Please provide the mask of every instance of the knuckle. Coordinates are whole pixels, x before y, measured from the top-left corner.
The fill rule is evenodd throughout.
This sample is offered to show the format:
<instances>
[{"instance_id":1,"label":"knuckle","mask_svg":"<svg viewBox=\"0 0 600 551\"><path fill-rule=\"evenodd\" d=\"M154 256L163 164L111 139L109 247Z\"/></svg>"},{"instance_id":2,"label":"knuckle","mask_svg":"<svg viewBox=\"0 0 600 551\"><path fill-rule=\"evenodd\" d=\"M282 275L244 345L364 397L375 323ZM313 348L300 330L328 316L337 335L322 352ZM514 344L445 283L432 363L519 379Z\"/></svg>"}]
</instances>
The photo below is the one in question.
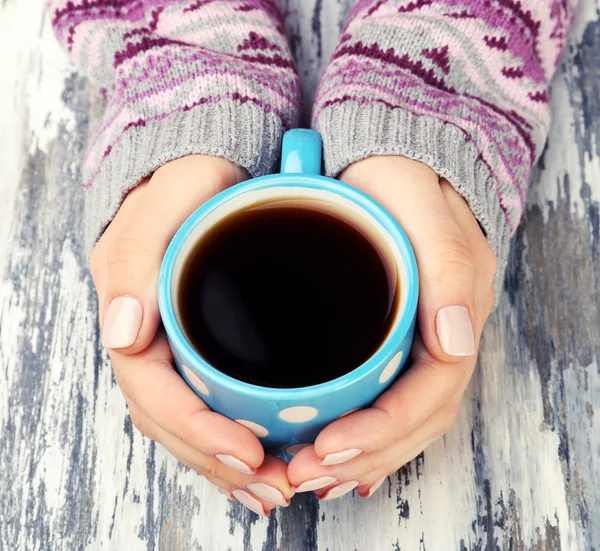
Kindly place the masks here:
<instances>
[{"instance_id":1,"label":"knuckle","mask_svg":"<svg viewBox=\"0 0 600 551\"><path fill-rule=\"evenodd\" d=\"M492 286L488 294L486 304L486 311L489 317L489 315L493 308L495 301L495 290L493 286Z\"/></svg>"},{"instance_id":2,"label":"knuckle","mask_svg":"<svg viewBox=\"0 0 600 551\"><path fill-rule=\"evenodd\" d=\"M98 280L99 272L101 266L101 262L102 250L98 244L92 251L90 255L89 260L90 271L92 278L95 282Z\"/></svg>"},{"instance_id":3,"label":"knuckle","mask_svg":"<svg viewBox=\"0 0 600 551\"><path fill-rule=\"evenodd\" d=\"M374 457L369 460L362 473L360 477L366 478L370 478L370 475L377 472L381 470L382 467L381 462L381 458Z\"/></svg>"},{"instance_id":4,"label":"knuckle","mask_svg":"<svg viewBox=\"0 0 600 551\"><path fill-rule=\"evenodd\" d=\"M178 459L179 463L180 463L188 469L192 470L196 472L202 476L204 476L202 471L198 466L194 465L190 462L182 459Z\"/></svg>"},{"instance_id":5,"label":"knuckle","mask_svg":"<svg viewBox=\"0 0 600 551\"><path fill-rule=\"evenodd\" d=\"M100 260L99 258L100 254L100 250L101 250L99 245L96 245L93 249L91 253L90 252L89 263L90 267L93 269L99 265Z\"/></svg>"},{"instance_id":6,"label":"knuckle","mask_svg":"<svg viewBox=\"0 0 600 551\"><path fill-rule=\"evenodd\" d=\"M219 478L219 472L220 466L217 461L217 460L213 459L207 462L202 468L203 474L207 479L215 479Z\"/></svg>"},{"instance_id":7,"label":"knuckle","mask_svg":"<svg viewBox=\"0 0 600 551\"><path fill-rule=\"evenodd\" d=\"M484 266L486 281L491 285L496 275L497 265L497 259L492 247L486 246L482 254L482 261Z\"/></svg>"},{"instance_id":8,"label":"knuckle","mask_svg":"<svg viewBox=\"0 0 600 551\"><path fill-rule=\"evenodd\" d=\"M182 442L187 446L194 448L195 440L192 431L188 429L183 429L179 431L178 431L177 435Z\"/></svg>"},{"instance_id":9,"label":"knuckle","mask_svg":"<svg viewBox=\"0 0 600 551\"><path fill-rule=\"evenodd\" d=\"M147 421L146 420L143 415L136 413L130 413L132 423L135 428L143 435L147 437L152 438Z\"/></svg>"},{"instance_id":10,"label":"knuckle","mask_svg":"<svg viewBox=\"0 0 600 551\"><path fill-rule=\"evenodd\" d=\"M454 396L463 388L470 377L476 363L476 357L464 359L453 366L454 373L449 384L449 396Z\"/></svg>"},{"instance_id":11,"label":"knuckle","mask_svg":"<svg viewBox=\"0 0 600 551\"><path fill-rule=\"evenodd\" d=\"M458 412L458 408L454 406L447 406L449 407L444 407L440 413L440 417L438 425L437 437L440 437L448 433L454 426L456 422Z\"/></svg>"},{"instance_id":12,"label":"knuckle","mask_svg":"<svg viewBox=\"0 0 600 551\"><path fill-rule=\"evenodd\" d=\"M494 287L492 286L482 300L482 309L481 313L482 319L483 324L485 324L489 318L493 310L496 298L495 295Z\"/></svg>"},{"instance_id":13,"label":"knuckle","mask_svg":"<svg viewBox=\"0 0 600 551\"><path fill-rule=\"evenodd\" d=\"M147 243L141 238L135 235L125 235L116 239L107 252L107 263L109 267L117 267L123 265L127 265L135 261L149 256L150 252Z\"/></svg>"},{"instance_id":14,"label":"knuckle","mask_svg":"<svg viewBox=\"0 0 600 551\"><path fill-rule=\"evenodd\" d=\"M120 369L122 366L121 362L113 360L112 365L113 371L119 387L126 399L135 402L135 392L131 392L132 390L135 391L135 386L132 382L134 377L130 369Z\"/></svg>"},{"instance_id":15,"label":"knuckle","mask_svg":"<svg viewBox=\"0 0 600 551\"><path fill-rule=\"evenodd\" d=\"M421 359L422 364L427 367L430 373L430 378L443 388L442 395L449 398L457 393L463 384L468 373L468 363L465 358L457 357L454 361L448 362L440 362L432 358Z\"/></svg>"},{"instance_id":16,"label":"knuckle","mask_svg":"<svg viewBox=\"0 0 600 551\"><path fill-rule=\"evenodd\" d=\"M192 448L196 449L198 446L199 439L202 435L201 424L196 422L196 417L201 410L196 410L189 415L182 424L180 429L178 432L178 436L183 443Z\"/></svg>"},{"instance_id":17,"label":"knuckle","mask_svg":"<svg viewBox=\"0 0 600 551\"><path fill-rule=\"evenodd\" d=\"M470 250L466 243L459 237L449 237L439 242L436 247L437 251L435 258L437 267L435 276L438 282L442 282L452 276L457 277L462 277L466 274L472 274L474 270L473 258Z\"/></svg>"},{"instance_id":18,"label":"knuckle","mask_svg":"<svg viewBox=\"0 0 600 551\"><path fill-rule=\"evenodd\" d=\"M395 392L389 392L386 397L387 402L384 408L379 408L387 416L386 422L393 426L403 425L408 426L413 426L414 417L415 413L410 401L404 392L399 391Z\"/></svg>"}]
</instances>

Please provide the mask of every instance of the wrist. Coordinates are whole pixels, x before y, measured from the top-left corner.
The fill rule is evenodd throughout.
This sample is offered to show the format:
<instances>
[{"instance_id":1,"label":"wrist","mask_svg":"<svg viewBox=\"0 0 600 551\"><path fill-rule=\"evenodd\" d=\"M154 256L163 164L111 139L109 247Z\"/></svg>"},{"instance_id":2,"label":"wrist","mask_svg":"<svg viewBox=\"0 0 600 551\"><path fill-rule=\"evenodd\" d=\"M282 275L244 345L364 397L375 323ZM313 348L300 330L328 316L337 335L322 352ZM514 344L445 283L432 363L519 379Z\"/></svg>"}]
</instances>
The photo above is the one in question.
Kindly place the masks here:
<instances>
[{"instance_id":1,"label":"wrist","mask_svg":"<svg viewBox=\"0 0 600 551\"><path fill-rule=\"evenodd\" d=\"M417 181L432 185L439 185L439 177L433 169L423 162L399 155L384 156L374 155L351 164L340 173L339 179L355 186L359 183L363 186L379 186L386 182L393 183L394 186L402 185L402 182L412 182Z\"/></svg>"},{"instance_id":2,"label":"wrist","mask_svg":"<svg viewBox=\"0 0 600 551\"><path fill-rule=\"evenodd\" d=\"M219 191L241 182L249 178L249 174L245 169L225 158L211 155L199 154L191 154L169 161L157 169L152 176L152 179L171 180L174 185L179 181L190 182L190 175L192 181L204 187L209 187Z\"/></svg>"}]
</instances>

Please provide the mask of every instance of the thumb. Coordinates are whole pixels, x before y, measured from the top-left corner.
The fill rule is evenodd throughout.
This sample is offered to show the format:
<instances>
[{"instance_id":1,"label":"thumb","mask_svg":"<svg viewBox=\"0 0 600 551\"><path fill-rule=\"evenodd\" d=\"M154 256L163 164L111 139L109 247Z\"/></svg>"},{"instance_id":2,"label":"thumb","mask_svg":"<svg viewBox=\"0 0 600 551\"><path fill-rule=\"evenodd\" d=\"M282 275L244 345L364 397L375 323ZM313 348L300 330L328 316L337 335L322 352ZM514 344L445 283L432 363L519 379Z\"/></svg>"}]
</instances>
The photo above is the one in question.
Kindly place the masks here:
<instances>
[{"instance_id":1,"label":"thumb","mask_svg":"<svg viewBox=\"0 0 600 551\"><path fill-rule=\"evenodd\" d=\"M430 168L419 162L399 156L372 157L350 166L341 176L344 181L361 188L382 204L396 219L404 229L413 247L418 264L420 289L418 313L420 331L428 351L437 361L444 362L456 361L456 357L471 356L476 352L473 328L474 310L474 272L472 256L464 235L446 201L437 176Z\"/></svg>"},{"instance_id":2,"label":"thumb","mask_svg":"<svg viewBox=\"0 0 600 551\"><path fill-rule=\"evenodd\" d=\"M243 180L246 175L244 170L225 159L201 155L193 155L169 162L155 172L148 184L144 194L124 223L122 229L113 238L106 252L107 277L102 322L102 346L128 354L138 353L152 342L160 321L157 284L161 262L169 242L186 218L197 208L215 194Z\"/></svg>"}]
</instances>

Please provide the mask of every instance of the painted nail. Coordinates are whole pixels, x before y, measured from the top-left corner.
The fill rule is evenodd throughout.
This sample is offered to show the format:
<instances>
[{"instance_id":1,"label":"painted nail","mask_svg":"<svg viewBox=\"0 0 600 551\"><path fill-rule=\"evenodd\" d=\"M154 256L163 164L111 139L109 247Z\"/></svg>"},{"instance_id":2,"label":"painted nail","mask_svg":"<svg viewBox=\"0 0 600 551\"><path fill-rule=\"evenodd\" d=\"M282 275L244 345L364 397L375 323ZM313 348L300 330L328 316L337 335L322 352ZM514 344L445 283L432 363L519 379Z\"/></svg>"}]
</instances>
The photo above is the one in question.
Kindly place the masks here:
<instances>
[{"instance_id":1,"label":"painted nail","mask_svg":"<svg viewBox=\"0 0 600 551\"><path fill-rule=\"evenodd\" d=\"M468 309L464 306L453 305L445 307L440 309L437 315L436 322L436 327L441 347L446 354L453 356L471 356L475 354L475 340L473 328Z\"/></svg>"},{"instance_id":2,"label":"painted nail","mask_svg":"<svg viewBox=\"0 0 600 551\"><path fill-rule=\"evenodd\" d=\"M368 498L372 496L381 486L383 483L387 478L388 477L384 476L373 483L369 488L367 493L363 496L362 497Z\"/></svg>"},{"instance_id":3,"label":"painted nail","mask_svg":"<svg viewBox=\"0 0 600 551\"><path fill-rule=\"evenodd\" d=\"M217 488L220 493L228 499L232 501L234 501L234 499L233 495L229 492L220 488Z\"/></svg>"},{"instance_id":4,"label":"painted nail","mask_svg":"<svg viewBox=\"0 0 600 551\"><path fill-rule=\"evenodd\" d=\"M289 503L284 496L278 489L263 483L251 483L246 486L246 488L262 499L279 506L286 507L290 504Z\"/></svg>"},{"instance_id":5,"label":"painted nail","mask_svg":"<svg viewBox=\"0 0 600 551\"><path fill-rule=\"evenodd\" d=\"M135 341L138 335L142 322L143 310L139 301L133 297L127 296L115 297L110 303L104 321L102 339L102 345L107 348L114 349L124 348L132 345Z\"/></svg>"},{"instance_id":6,"label":"painted nail","mask_svg":"<svg viewBox=\"0 0 600 551\"><path fill-rule=\"evenodd\" d=\"M258 514L262 516L269 516L265 512L261 503L249 493L243 490L237 489L232 491L232 493L236 499L249 509Z\"/></svg>"},{"instance_id":7,"label":"painted nail","mask_svg":"<svg viewBox=\"0 0 600 551\"><path fill-rule=\"evenodd\" d=\"M362 453L362 450L358 449L349 449L329 454L323 459L318 462L324 466L328 466L340 464L350 460Z\"/></svg>"},{"instance_id":8,"label":"painted nail","mask_svg":"<svg viewBox=\"0 0 600 551\"><path fill-rule=\"evenodd\" d=\"M348 493L358 486L359 482L355 480L351 480L342 483L332 488L325 494L318 499L321 501L332 500L340 497Z\"/></svg>"},{"instance_id":9,"label":"painted nail","mask_svg":"<svg viewBox=\"0 0 600 551\"><path fill-rule=\"evenodd\" d=\"M297 493L317 490L325 487L337 482L337 478L330 476L325 476L318 478L309 480L302 483L296 487L292 487L292 490Z\"/></svg>"},{"instance_id":10,"label":"painted nail","mask_svg":"<svg viewBox=\"0 0 600 551\"><path fill-rule=\"evenodd\" d=\"M228 466L234 470L243 474L251 475L255 474L256 470L251 468L251 467L242 461L230 455L224 454L216 454L215 457L223 463Z\"/></svg>"}]
</instances>

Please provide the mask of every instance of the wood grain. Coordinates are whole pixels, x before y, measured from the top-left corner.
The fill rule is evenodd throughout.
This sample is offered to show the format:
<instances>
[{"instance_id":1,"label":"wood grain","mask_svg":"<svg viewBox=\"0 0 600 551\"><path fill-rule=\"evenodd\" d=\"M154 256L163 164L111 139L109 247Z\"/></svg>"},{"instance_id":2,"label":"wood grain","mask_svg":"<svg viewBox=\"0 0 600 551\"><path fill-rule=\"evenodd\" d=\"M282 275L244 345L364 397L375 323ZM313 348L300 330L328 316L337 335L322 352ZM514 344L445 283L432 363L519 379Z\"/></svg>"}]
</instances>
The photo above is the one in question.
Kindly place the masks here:
<instances>
[{"instance_id":1,"label":"wood grain","mask_svg":"<svg viewBox=\"0 0 600 551\"><path fill-rule=\"evenodd\" d=\"M132 429L123 400L98 341L95 298L82 248L82 199L79 164L90 131L103 104L69 63L55 42L41 0L0 0L0 343L0 550L108 550L299 551L600 550L600 346L599 265L600 217L600 0L584 0L552 88L554 120L549 142L534 174L526 216L514 240L502 301L486 328L480 362L453 430L385 483L380 493L366 501L354 496L319 505L312 496L297 496L292 505L264 520L223 498L214 488ZM311 104L311 92L334 45L351 0L286 0L287 26L303 80L306 106Z\"/></svg>"}]
</instances>

